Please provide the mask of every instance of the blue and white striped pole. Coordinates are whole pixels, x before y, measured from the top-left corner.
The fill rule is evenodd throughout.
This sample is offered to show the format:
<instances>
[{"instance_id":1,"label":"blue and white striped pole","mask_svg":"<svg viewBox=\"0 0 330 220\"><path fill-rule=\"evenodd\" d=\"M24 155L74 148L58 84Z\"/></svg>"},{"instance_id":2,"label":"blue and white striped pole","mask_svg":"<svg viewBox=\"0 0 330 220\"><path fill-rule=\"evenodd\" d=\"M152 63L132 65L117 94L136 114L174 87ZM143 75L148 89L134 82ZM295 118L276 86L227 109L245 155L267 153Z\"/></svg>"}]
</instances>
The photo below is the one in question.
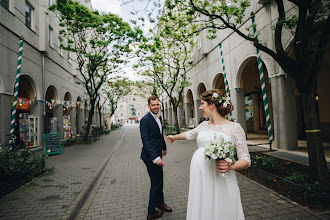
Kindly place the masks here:
<instances>
[{"instance_id":1,"label":"blue and white striped pole","mask_svg":"<svg viewBox=\"0 0 330 220\"><path fill-rule=\"evenodd\" d=\"M15 136L14 138L14 132L16 115L16 111L18 95L19 86L19 82L21 66L22 54L23 48L23 44L24 38L22 37L20 37L19 49L18 60L17 68L15 85L14 90L14 97L12 111L11 123L10 132L9 146L12 147Z\"/></svg>"},{"instance_id":2,"label":"blue and white striped pole","mask_svg":"<svg viewBox=\"0 0 330 220\"><path fill-rule=\"evenodd\" d=\"M256 48L257 56L258 67L261 85L263 99L267 126L269 138L270 143L272 143L273 139L272 129L271 124L270 116L269 112L267 95L263 72L262 61L260 57L259 52L260 52L258 48ZM255 17L254 13L251 13L252 24L253 28L254 36L255 39L258 39L257 36L255 21Z\"/></svg>"},{"instance_id":3,"label":"blue and white striped pole","mask_svg":"<svg viewBox=\"0 0 330 220\"><path fill-rule=\"evenodd\" d=\"M223 55L221 44L222 44L220 41L219 45L220 53L221 61L223 72L225 87L226 93L228 97L230 97L229 86L226 75L225 68L224 60ZM232 116L231 112L229 115L229 120L231 120Z\"/></svg>"}]
</instances>

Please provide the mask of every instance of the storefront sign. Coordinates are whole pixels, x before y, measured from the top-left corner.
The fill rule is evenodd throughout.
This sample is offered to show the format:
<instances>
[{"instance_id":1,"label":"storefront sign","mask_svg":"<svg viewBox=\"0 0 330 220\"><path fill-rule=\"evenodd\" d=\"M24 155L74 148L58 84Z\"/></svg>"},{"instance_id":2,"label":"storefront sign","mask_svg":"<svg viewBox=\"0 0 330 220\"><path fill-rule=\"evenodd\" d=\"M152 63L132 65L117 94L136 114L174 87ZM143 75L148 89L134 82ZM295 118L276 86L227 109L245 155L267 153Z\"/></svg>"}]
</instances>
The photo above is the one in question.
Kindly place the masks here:
<instances>
[{"instance_id":1,"label":"storefront sign","mask_svg":"<svg viewBox=\"0 0 330 220\"><path fill-rule=\"evenodd\" d=\"M31 102L28 98L18 97L17 102L16 110L30 111L30 103L31 105L30 101ZM13 99L14 99L12 96L11 103L13 107Z\"/></svg>"},{"instance_id":2,"label":"storefront sign","mask_svg":"<svg viewBox=\"0 0 330 220\"><path fill-rule=\"evenodd\" d=\"M44 134L44 143L46 155L57 154L62 154L61 143L60 138L60 134L56 133L52 133L54 134Z\"/></svg>"}]
</instances>

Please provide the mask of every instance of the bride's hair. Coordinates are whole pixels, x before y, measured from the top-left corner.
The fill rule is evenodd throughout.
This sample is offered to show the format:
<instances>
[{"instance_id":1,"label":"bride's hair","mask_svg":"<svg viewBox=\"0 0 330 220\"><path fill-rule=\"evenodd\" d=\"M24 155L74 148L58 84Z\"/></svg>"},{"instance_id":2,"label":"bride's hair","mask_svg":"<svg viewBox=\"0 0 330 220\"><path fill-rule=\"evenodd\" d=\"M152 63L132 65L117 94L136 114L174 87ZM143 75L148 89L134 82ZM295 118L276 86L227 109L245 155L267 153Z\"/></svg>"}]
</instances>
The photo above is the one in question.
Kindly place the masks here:
<instances>
[{"instance_id":1,"label":"bride's hair","mask_svg":"<svg viewBox=\"0 0 330 220\"><path fill-rule=\"evenodd\" d=\"M214 103L216 107L219 114L224 117L231 112L232 112L233 108L234 108L230 100L226 101L222 100L227 97L225 90L216 89L212 90L209 90L204 92L199 98L205 101L209 104L210 104ZM227 106L225 107L222 105L227 102ZM215 97L217 93L217 95L219 96Z\"/></svg>"}]
</instances>

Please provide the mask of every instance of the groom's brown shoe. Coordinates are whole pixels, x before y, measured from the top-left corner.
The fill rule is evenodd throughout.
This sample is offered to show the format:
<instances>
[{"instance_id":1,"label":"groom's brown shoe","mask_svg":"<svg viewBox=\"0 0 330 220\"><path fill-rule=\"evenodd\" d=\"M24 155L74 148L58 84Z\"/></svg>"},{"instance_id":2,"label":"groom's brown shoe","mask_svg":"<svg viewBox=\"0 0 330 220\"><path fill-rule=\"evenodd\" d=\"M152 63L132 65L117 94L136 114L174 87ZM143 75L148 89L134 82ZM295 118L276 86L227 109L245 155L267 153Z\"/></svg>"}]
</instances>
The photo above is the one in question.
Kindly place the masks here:
<instances>
[{"instance_id":1,"label":"groom's brown shoe","mask_svg":"<svg viewBox=\"0 0 330 220\"><path fill-rule=\"evenodd\" d=\"M166 212L172 212L172 209L164 203L156 205L156 208L160 209Z\"/></svg>"},{"instance_id":2,"label":"groom's brown shoe","mask_svg":"<svg viewBox=\"0 0 330 220\"><path fill-rule=\"evenodd\" d=\"M151 220L159 218L163 215L164 211L163 210L159 210L157 211L152 214L148 214L147 216L147 220Z\"/></svg>"}]
</instances>

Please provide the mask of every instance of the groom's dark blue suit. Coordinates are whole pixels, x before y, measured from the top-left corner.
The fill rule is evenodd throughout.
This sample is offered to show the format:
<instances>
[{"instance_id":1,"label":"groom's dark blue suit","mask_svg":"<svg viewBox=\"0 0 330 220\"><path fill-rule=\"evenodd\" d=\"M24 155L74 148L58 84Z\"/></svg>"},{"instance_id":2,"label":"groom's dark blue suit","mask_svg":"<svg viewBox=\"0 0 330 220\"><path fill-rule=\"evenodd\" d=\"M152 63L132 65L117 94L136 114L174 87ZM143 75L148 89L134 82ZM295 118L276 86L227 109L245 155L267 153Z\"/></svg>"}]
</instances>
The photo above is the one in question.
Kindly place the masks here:
<instances>
[{"instance_id":1,"label":"groom's dark blue suit","mask_svg":"<svg viewBox=\"0 0 330 220\"><path fill-rule=\"evenodd\" d=\"M162 157L162 151L166 149L166 144L164 138L156 121L154 117L153 117L150 112L144 116L140 121L140 129L141 137L143 144L141 155L141 159L143 160L147 167L148 172L151 182L149 201L148 210L148 214L151 214L155 212L155 208L156 204L160 204L164 203L163 188L163 167L157 165L152 162L158 157Z\"/></svg>"}]
</instances>

